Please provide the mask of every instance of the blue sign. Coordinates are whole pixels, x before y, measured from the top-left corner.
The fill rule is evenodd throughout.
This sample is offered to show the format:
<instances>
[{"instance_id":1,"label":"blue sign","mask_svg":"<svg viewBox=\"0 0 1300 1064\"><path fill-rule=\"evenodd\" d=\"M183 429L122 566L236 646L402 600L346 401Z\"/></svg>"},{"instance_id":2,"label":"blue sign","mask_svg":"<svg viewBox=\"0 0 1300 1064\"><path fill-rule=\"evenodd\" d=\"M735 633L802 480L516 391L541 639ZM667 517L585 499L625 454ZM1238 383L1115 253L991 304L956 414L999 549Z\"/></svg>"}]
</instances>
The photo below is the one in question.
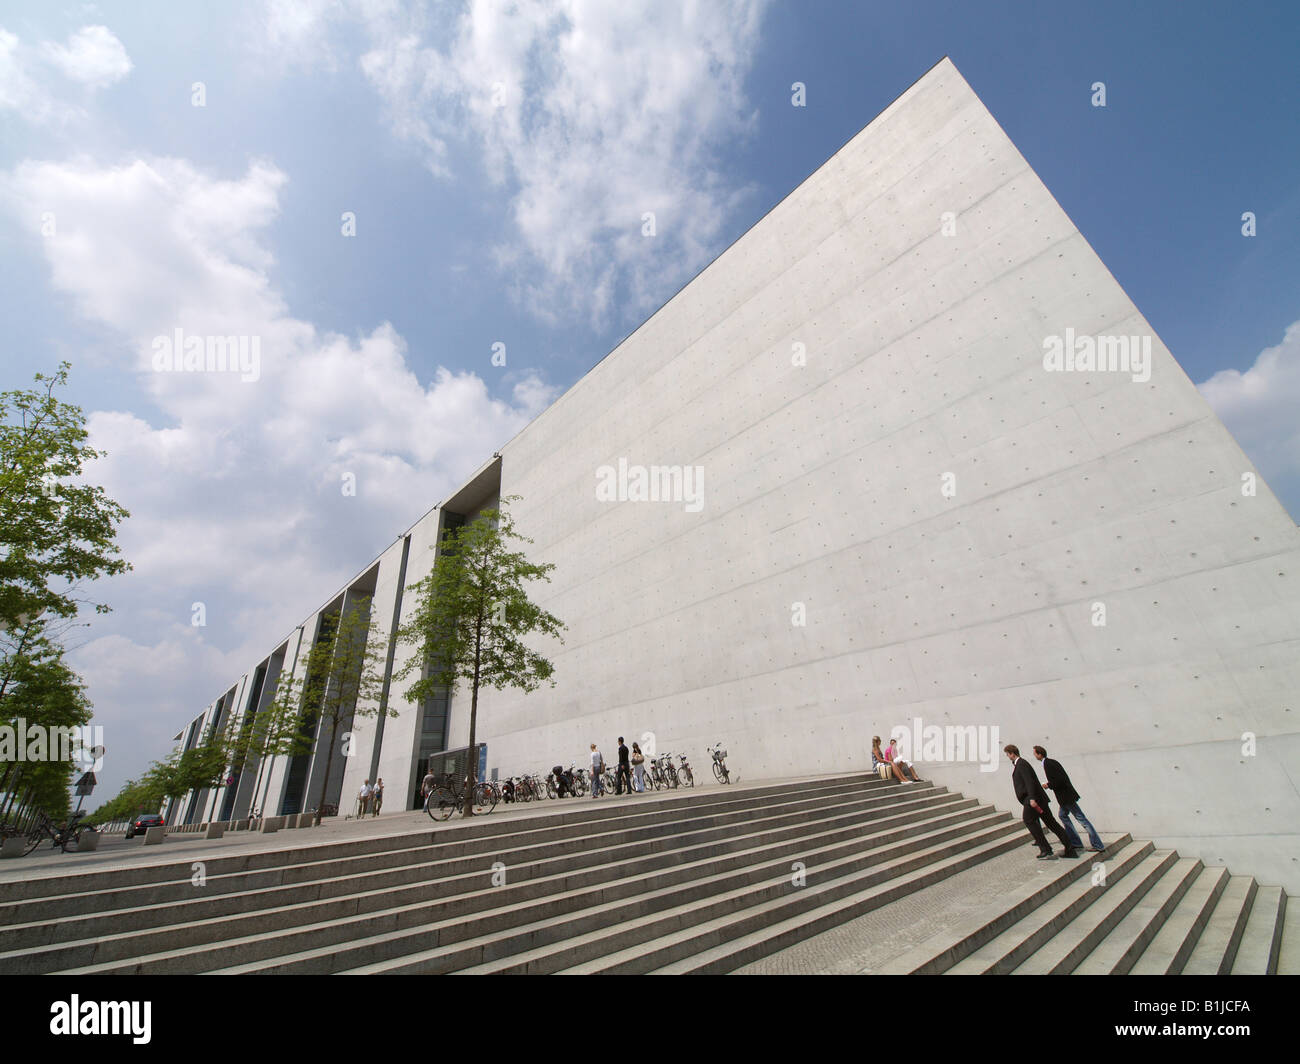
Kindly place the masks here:
<instances>
[{"instance_id":1,"label":"blue sign","mask_svg":"<svg viewBox=\"0 0 1300 1064\"><path fill-rule=\"evenodd\" d=\"M487 747L485 743L479 744L479 752L478 767L476 775L476 780L484 780L487 770Z\"/></svg>"}]
</instances>

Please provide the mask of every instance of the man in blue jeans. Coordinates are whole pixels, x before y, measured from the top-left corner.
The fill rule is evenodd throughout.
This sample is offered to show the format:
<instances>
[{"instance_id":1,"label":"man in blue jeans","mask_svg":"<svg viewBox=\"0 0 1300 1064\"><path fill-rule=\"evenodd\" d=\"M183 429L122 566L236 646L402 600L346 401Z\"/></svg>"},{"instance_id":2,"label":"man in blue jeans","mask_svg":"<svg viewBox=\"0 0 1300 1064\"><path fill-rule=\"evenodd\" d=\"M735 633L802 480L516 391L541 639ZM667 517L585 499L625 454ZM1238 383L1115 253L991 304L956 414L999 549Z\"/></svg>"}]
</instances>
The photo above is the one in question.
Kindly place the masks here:
<instances>
[{"instance_id":1,"label":"man in blue jeans","mask_svg":"<svg viewBox=\"0 0 1300 1064\"><path fill-rule=\"evenodd\" d=\"M1045 748L1041 746L1033 747L1035 756L1043 765L1047 779L1046 787L1052 791L1058 802L1060 813L1060 822L1064 828L1072 845L1078 849L1082 849L1082 844L1070 818L1074 817L1088 833L1090 846L1093 852L1103 852L1104 844L1093 826L1083 814L1078 804L1080 797L1072 785L1068 776L1059 761L1047 758Z\"/></svg>"}]
</instances>

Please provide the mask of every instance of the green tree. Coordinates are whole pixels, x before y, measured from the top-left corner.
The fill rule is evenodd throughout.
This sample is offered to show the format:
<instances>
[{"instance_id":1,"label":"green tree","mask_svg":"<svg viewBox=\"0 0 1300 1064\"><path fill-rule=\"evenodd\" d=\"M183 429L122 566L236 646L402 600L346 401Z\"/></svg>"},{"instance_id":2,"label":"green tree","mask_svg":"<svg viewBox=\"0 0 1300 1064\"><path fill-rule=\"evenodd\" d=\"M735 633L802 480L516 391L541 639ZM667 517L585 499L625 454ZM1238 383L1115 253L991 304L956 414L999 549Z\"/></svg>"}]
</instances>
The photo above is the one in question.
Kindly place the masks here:
<instances>
[{"instance_id":1,"label":"green tree","mask_svg":"<svg viewBox=\"0 0 1300 1064\"><path fill-rule=\"evenodd\" d=\"M325 768L317 808L325 804L334 765L334 752L340 728L351 718L377 716L383 687L384 658L383 641L371 612L369 598L359 597L346 611L334 610L323 617L320 633L309 651L300 676L291 677L277 692L278 711L273 718L283 733L295 719L301 723L288 741L296 753L310 750L312 735L327 735ZM397 711L387 708L385 716L397 716Z\"/></svg>"},{"instance_id":2,"label":"green tree","mask_svg":"<svg viewBox=\"0 0 1300 1064\"><path fill-rule=\"evenodd\" d=\"M27 621L18 632L6 631L0 641L6 651L0 661L0 722L19 731L19 721L44 727L52 740L60 729L79 729L91 720L92 710L79 677L65 662L63 648L46 636L41 620ZM72 759L58 757L69 752L47 742L45 760L19 759L17 750L13 761L0 762L0 792L6 796L0 806L0 819L7 815L21 796L26 807L38 807L55 817L67 812L69 783L75 767Z\"/></svg>"},{"instance_id":3,"label":"green tree","mask_svg":"<svg viewBox=\"0 0 1300 1064\"><path fill-rule=\"evenodd\" d=\"M269 767L276 756L295 756L310 751L312 735L304 733L304 711L301 684L295 685L287 672L281 672L274 697L263 709L255 714L247 729L242 730L236 743L234 754L236 759L244 761L253 756L258 757L258 773L254 783L251 811L259 806L258 796L264 776L269 784Z\"/></svg>"},{"instance_id":4,"label":"green tree","mask_svg":"<svg viewBox=\"0 0 1300 1064\"><path fill-rule=\"evenodd\" d=\"M506 497L497 509L484 510L469 524L445 532L431 573L413 587L417 605L409 622L398 631L401 643L419 648L396 675L402 680L418 669L423 675L408 687L405 697L415 703L463 684L471 691L468 770L462 815L471 816L476 773L477 711L480 688L535 690L544 681L552 685L553 664L525 642L533 634L557 637L566 626L556 617L529 600L524 584L538 580L547 581L555 565L530 563L522 552L510 549L514 543L531 544L532 540L517 532L507 506L517 497Z\"/></svg>"},{"instance_id":5,"label":"green tree","mask_svg":"<svg viewBox=\"0 0 1300 1064\"><path fill-rule=\"evenodd\" d=\"M36 388L0 393L0 627L11 628L44 614L67 618L75 615L80 604L74 593L83 581L127 571L131 566L120 558L115 538L118 523L130 514L106 495L103 488L81 481L87 463L103 455L86 444L85 418L79 407L62 402L53 392L67 383L69 364L64 362L53 375L35 374ZM108 605L95 603L96 612L108 612Z\"/></svg>"},{"instance_id":6,"label":"green tree","mask_svg":"<svg viewBox=\"0 0 1300 1064\"><path fill-rule=\"evenodd\" d=\"M69 365L62 362L54 375L35 374L35 389L0 392L0 719L51 728L80 726L87 723L91 712L80 678L64 663L58 628L67 629L85 602L78 596L82 584L101 576L120 574L131 567L120 558L115 538L118 525L129 514L98 487L84 481L85 465L103 454L89 447L82 410L57 398L54 390L66 385ZM17 794L55 816L67 811L67 785L74 766L70 760L0 766L0 791L5 791L4 809L10 808ZM93 604L95 612L108 612L107 604Z\"/></svg>"}]
</instances>

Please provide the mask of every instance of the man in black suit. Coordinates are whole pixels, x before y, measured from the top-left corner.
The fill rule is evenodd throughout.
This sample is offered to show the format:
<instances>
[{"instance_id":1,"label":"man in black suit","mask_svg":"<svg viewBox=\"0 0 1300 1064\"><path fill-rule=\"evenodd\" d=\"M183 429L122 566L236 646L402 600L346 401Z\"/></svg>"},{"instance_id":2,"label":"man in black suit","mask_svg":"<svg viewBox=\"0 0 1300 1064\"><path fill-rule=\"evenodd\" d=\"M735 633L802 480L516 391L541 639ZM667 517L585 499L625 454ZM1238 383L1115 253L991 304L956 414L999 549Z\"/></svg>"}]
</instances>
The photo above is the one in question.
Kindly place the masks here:
<instances>
[{"instance_id":1,"label":"man in black suit","mask_svg":"<svg viewBox=\"0 0 1300 1064\"><path fill-rule=\"evenodd\" d=\"M632 785L629 752L622 736L618 738L618 762L616 780L616 794L622 794L624 790L624 782L626 779L626 788L628 793L632 793Z\"/></svg>"},{"instance_id":2,"label":"man in black suit","mask_svg":"<svg viewBox=\"0 0 1300 1064\"><path fill-rule=\"evenodd\" d=\"M1085 828L1089 836L1090 846L1094 852L1103 852L1104 846L1098 833L1084 815L1078 804L1080 796L1073 787L1068 775L1059 761L1048 758L1044 747L1036 745L1033 749L1035 757L1043 764L1047 781L1046 786L1057 800L1061 814L1060 822L1065 829L1072 845L1078 849L1082 849L1082 843L1071 821L1071 815Z\"/></svg>"},{"instance_id":3,"label":"man in black suit","mask_svg":"<svg viewBox=\"0 0 1300 1064\"><path fill-rule=\"evenodd\" d=\"M1040 818L1061 841L1065 851L1060 855L1065 858L1078 858L1078 851L1070 842L1064 830L1051 814L1048 799L1031 765L1020 757L1018 747L1009 744L1004 750L1013 765L1013 783L1015 795L1023 809L1023 820L1039 850L1038 860L1056 859L1039 822Z\"/></svg>"}]
</instances>

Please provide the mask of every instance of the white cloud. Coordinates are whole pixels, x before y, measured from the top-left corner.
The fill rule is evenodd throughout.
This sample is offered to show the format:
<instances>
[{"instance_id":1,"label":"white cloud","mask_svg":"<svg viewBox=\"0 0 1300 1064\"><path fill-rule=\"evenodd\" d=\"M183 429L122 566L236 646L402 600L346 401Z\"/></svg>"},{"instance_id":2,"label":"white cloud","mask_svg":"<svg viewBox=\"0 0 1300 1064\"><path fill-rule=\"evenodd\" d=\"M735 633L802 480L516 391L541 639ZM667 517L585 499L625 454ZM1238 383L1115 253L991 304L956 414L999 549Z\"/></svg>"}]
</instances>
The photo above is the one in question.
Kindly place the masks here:
<instances>
[{"instance_id":1,"label":"white cloud","mask_svg":"<svg viewBox=\"0 0 1300 1064\"><path fill-rule=\"evenodd\" d=\"M132 513L118 540L134 571L95 590L114 605L114 614L94 622L90 642L73 655L96 701L96 723L154 745L114 771L129 773L165 752L170 735L431 505L446 495L554 398L554 390L529 373L516 379L509 399L493 398L481 378L442 369L424 384L410 371L403 339L386 322L355 338L322 332L291 314L272 281L264 230L276 216L289 179L274 166L254 160L240 178L220 181L175 158L140 160L105 169L89 161L26 163L0 176L0 207L32 229L42 210L55 212L58 236L39 239L55 288L69 297L80 314L124 338L130 361L122 366L161 414L152 422L132 412L94 411L88 418L91 445L108 453L88 473ZM157 373L151 369L152 340L179 327L188 335L257 336L261 345L261 374L255 383L242 383L237 374ZM189 626L194 601L206 604L207 628ZM356 477L356 497L341 492L345 472Z\"/></svg>"},{"instance_id":2,"label":"white cloud","mask_svg":"<svg viewBox=\"0 0 1300 1064\"><path fill-rule=\"evenodd\" d=\"M80 82L94 89L104 88L126 77L133 66L121 41L105 25L85 26L71 36L67 46L46 44L44 49L49 61L69 79Z\"/></svg>"},{"instance_id":3,"label":"white cloud","mask_svg":"<svg viewBox=\"0 0 1300 1064\"><path fill-rule=\"evenodd\" d=\"M124 78L133 67L122 43L105 26L86 26L72 35L66 46L47 42L40 45L29 45L0 26L0 110L13 110L33 124L62 123L86 116L82 107L67 101L59 75L81 86L79 95L83 97Z\"/></svg>"},{"instance_id":4,"label":"white cloud","mask_svg":"<svg viewBox=\"0 0 1300 1064\"><path fill-rule=\"evenodd\" d=\"M33 121L43 120L48 116L50 108L49 101L29 73L30 61L22 44L17 36L0 27L0 110L14 110L24 114Z\"/></svg>"},{"instance_id":5,"label":"white cloud","mask_svg":"<svg viewBox=\"0 0 1300 1064\"><path fill-rule=\"evenodd\" d=\"M1293 516L1300 512L1300 428L1300 320L1287 327L1281 343L1263 350L1249 369L1243 372L1233 369L1219 371L1197 386Z\"/></svg>"},{"instance_id":6,"label":"white cloud","mask_svg":"<svg viewBox=\"0 0 1300 1064\"><path fill-rule=\"evenodd\" d=\"M719 0L706 4L667 4L652 0L550 0L506 6L492 0L472 0L458 13L371 0L345 9L359 20L370 42L358 63L378 93L395 134L415 147L432 173L445 178L466 167L453 159L452 144L466 144L478 152L490 178L508 198L514 238L495 254L519 301L546 321L578 315L601 327L612 317L638 321L716 254L723 226L749 188L736 187L724 171L723 147L752 131L756 119L742 89L757 44L763 0ZM304 41L320 41L322 18L345 16L336 5L272 0L268 15L285 35L300 20ZM657 235L642 236L642 216L654 212Z\"/></svg>"}]
</instances>

